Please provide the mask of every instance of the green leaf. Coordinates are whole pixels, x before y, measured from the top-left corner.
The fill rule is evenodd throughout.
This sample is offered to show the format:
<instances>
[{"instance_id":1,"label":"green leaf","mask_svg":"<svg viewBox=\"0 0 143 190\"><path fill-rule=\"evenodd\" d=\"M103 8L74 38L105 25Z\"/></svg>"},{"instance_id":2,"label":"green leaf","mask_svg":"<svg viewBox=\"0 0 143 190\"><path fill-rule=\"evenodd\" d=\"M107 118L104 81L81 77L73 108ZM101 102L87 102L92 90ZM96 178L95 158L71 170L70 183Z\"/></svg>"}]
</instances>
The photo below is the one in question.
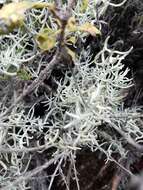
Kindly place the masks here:
<instances>
[{"instance_id":1,"label":"green leaf","mask_svg":"<svg viewBox=\"0 0 143 190\"><path fill-rule=\"evenodd\" d=\"M69 33L69 31L72 32L76 32L77 30L77 26L76 21L74 17L70 17L67 24L66 28L68 31Z\"/></svg>"},{"instance_id":2,"label":"green leaf","mask_svg":"<svg viewBox=\"0 0 143 190\"><path fill-rule=\"evenodd\" d=\"M24 69L23 68L21 69L17 72L17 76L18 76L23 80L30 80L31 79L31 75Z\"/></svg>"},{"instance_id":3,"label":"green leaf","mask_svg":"<svg viewBox=\"0 0 143 190\"><path fill-rule=\"evenodd\" d=\"M21 1L23 2L14 3L10 3L6 5L3 6L1 10L0 8L0 34L5 34L11 32L14 28L19 27L23 24L23 21L25 17L24 13L29 9L36 8L43 8L45 7L53 11L55 10L54 4L47 3L37 2Z\"/></svg>"},{"instance_id":4,"label":"green leaf","mask_svg":"<svg viewBox=\"0 0 143 190\"><path fill-rule=\"evenodd\" d=\"M76 23L76 21L74 17L70 17L72 18L69 18L67 26L67 33L72 32L80 31L82 32L86 32L92 35L92 36L101 35L101 33L99 29L98 29L92 24L88 22L87 22L80 26Z\"/></svg>"},{"instance_id":5,"label":"green leaf","mask_svg":"<svg viewBox=\"0 0 143 190\"><path fill-rule=\"evenodd\" d=\"M82 0L82 2L80 10L83 14L85 12L88 6L89 0Z\"/></svg>"},{"instance_id":6,"label":"green leaf","mask_svg":"<svg viewBox=\"0 0 143 190\"><path fill-rule=\"evenodd\" d=\"M39 9L43 8L47 8L52 11L55 11L56 9L56 8L54 3L40 2L33 2L32 5L33 3L32 8Z\"/></svg>"},{"instance_id":7,"label":"green leaf","mask_svg":"<svg viewBox=\"0 0 143 190\"><path fill-rule=\"evenodd\" d=\"M86 22L86 23L78 27L78 30L84 32L86 32L92 35L92 36L101 35L101 34L100 30L96 28L93 24Z\"/></svg>"},{"instance_id":8,"label":"green leaf","mask_svg":"<svg viewBox=\"0 0 143 190\"><path fill-rule=\"evenodd\" d=\"M13 30L15 27L20 26L22 25L24 17L24 14L26 10L32 7L32 3L25 1L18 3L11 3L4 6L0 11L0 21L1 19L0 28L0 32L1 34L8 33L8 32Z\"/></svg>"},{"instance_id":9,"label":"green leaf","mask_svg":"<svg viewBox=\"0 0 143 190\"><path fill-rule=\"evenodd\" d=\"M66 41L66 45L75 45L76 41L77 41L75 36L71 36L67 37Z\"/></svg>"},{"instance_id":10,"label":"green leaf","mask_svg":"<svg viewBox=\"0 0 143 190\"><path fill-rule=\"evenodd\" d=\"M71 57L74 62L76 57L75 51L74 53L70 48L66 47L67 52Z\"/></svg>"},{"instance_id":11,"label":"green leaf","mask_svg":"<svg viewBox=\"0 0 143 190\"><path fill-rule=\"evenodd\" d=\"M42 30L42 31L37 34L36 39L37 42L39 47L43 50L49 50L53 48L55 46L56 42L57 34L58 34L60 30L53 30L50 28L46 28Z\"/></svg>"}]
</instances>

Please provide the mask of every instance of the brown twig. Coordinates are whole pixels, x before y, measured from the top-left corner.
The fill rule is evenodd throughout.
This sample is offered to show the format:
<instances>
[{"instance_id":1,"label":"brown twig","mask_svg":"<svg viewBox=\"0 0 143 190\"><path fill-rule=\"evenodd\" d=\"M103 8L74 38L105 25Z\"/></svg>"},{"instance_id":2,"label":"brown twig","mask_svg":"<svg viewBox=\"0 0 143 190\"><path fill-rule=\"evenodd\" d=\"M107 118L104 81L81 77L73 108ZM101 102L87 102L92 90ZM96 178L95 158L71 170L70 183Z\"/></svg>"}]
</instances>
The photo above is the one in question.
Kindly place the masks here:
<instances>
[{"instance_id":1,"label":"brown twig","mask_svg":"<svg viewBox=\"0 0 143 190\"><path fill-rule=\"evenodd\" d=\"M57 8L61 8L62 4L62 0L55 0L55 4Z\"/></svg>"},{"instance_id":2,"label":"brown twig","mask_svg":"<svg viewBox=\"0 0 143 190\"><path fill-rule=\"evenodd\" d=\"M112 190L117 190L119 184L121 180L121 176L117 175L116 174L113 178L112 185Z\"/></svg>"},{"instance_id":3,"label":"brown twig","mask_svg":"<svg viewBox=\"0 0 143 190\"><path fill-rule=\"evenodd\" d=\"M68 0L68 8L72 10L74 8L76 1L77 0Z\"/></svg>"}]
</instances>

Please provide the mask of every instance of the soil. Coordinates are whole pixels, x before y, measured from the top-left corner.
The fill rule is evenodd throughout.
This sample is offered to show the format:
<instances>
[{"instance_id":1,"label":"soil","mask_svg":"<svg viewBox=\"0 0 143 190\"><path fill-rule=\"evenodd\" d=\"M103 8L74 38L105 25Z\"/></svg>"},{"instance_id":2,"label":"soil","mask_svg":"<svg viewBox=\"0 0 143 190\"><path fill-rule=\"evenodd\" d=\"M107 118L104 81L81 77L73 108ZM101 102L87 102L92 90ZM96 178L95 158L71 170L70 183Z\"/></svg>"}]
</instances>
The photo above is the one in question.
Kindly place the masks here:
<instances>
[{"instance_id":1,"label":"soil","mask_svg":"<svg viewBox=\"0 0 143 190\"><path fill-rule=\"evenodd\" d=\"M88 151L83 151L83 152L77 155L76 162L76 167L78 175L79 181L79 185L81 190L104 190L109 190L111 189L112 179L114 175L117 168L114 163L108 162L109 163L105 163L104 157L103 159L96 159L98 158L98 154L97 152L91 153L93 152L86 150ZM75 180L71 180L70 183L70 189L75 190L77 190L77 185ZM66 189L64 186L58 189L62 190Z\"/></svg>"}]
</instances>

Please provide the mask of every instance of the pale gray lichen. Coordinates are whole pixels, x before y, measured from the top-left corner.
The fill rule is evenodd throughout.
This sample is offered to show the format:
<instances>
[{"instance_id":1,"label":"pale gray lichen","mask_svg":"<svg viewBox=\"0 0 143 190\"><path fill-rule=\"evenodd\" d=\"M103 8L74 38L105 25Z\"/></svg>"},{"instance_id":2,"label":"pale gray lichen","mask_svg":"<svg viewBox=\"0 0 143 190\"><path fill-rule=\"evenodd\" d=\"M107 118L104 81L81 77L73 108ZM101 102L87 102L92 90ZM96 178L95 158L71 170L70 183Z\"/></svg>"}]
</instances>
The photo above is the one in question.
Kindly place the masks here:
<instances>
[{"instance_id":1,"label":"pale gray lichen","mask_svg":"<svg viewBox=\"0 0 143 190\"><path fill-rule=\"evenodd\" d=\"M83 48L75 61L75 66L73 70L65 73L64 80L56 81L57 86L58 84L57 92L51 97L44 93L44 103L48 108L45 115L41 118L35 117L34 112L36 103L32 104L31 109L23 103L17 104L9 116L3 116L3 113L8 109L7 102L12 103L17 97L15 91L9 94L11 82L1 82L0 88L4 90L0 92L1 101L0 106L0 165L1 171L0 182L2 186L9 186L13 178L21 175L28 170L29 165L32 159L30 152L35 152L47 150L52 147L53 148L52 156L57 164L56 170L49 178L50 182L49 189L50 190L54 177L59 173L66 184L66 178L62 172L62 161L67 160L72 163L75 176L77 178L75 163L76 152L88 147L92 151L99 150L106 155L107 160L113 160L112 153L118 153L122 159L125 158L128 152L124 145L128 143L127 138L131 137L137 142L142 142L143 132L141 121L138 116L138 108L132 108L124 109L123 102L124 95L123 90L129 88L133 85L133 81L127 77L129 70L128 68L125 69L122 63L126 56L131 52L132 48L126 52L121 52L117 50L113 50L108 47L109 36L105 42L103 48L95 57L91 59L91 51L90 47L86 49ZM0 67L0 74L4 74L15 77L20 66L24 63L31 62L36 55L36 61L34 60L31 65L25 64L25 68L30 72L32 78L38 78L42 65L48 64L40 55L39 49L35 46L35 41L31 39L31 35L35 35L39 30L47 25L46 21L48 16L48 21L53 29L57 26L52 22L52 18L49 14L47 10L31 10L27 15L27 21L25 21L27 29L31 31L30 33L23 35L23 31L19 30L15 33L7 35L1 38ZM102 32L102 23L105 22L99 18L106 12L108 5L117 6L109 1L93 0L89 1L89 5L84 13L79 13L80 6L82 2L79 0L73 13L77 18L80 24L87 22L97 21ZM27 190L27 181L23 179L18 185L14 185L9 189L17 190L15 189ZM8 68L13 65L16 69L16 72L9 72ZM125 136L118 135L119 130L123 132ZM40 144L40 137L43 137L43 144ZM96 14L95 7L98 6L98 15ZM85 36L80 35L81 38L84 42ZM117 5L122 5L125 1ZM27 48L29 45L31 48Z\"/></svg>"}]
</instances>

